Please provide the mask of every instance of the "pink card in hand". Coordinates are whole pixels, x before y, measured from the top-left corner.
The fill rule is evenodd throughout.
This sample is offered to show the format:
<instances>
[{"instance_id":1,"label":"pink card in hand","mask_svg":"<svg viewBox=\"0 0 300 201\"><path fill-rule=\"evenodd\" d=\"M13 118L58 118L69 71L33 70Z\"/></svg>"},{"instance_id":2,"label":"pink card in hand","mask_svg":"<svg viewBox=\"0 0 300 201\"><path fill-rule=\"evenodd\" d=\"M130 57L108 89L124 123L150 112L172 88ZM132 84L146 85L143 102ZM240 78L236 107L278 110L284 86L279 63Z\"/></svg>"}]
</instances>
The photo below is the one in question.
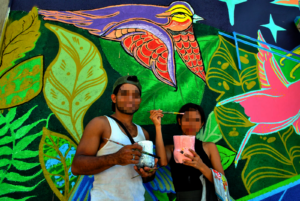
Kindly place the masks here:
<instances>
[{"instance_id":1,"label":"pink card in hand","mask_svg":"<svg viewBox=\"0 0 300 201\"><path fill-rule=\"evenodd\" d=\"M174 142L174 158L176 163L183 163L182 159L191 160L183 155L185 154L192 155L192 153L188 150L190 149L195 150L195 136L178 135L174 135L176 136L173 136Z\"/></svg>"}]
</instances>

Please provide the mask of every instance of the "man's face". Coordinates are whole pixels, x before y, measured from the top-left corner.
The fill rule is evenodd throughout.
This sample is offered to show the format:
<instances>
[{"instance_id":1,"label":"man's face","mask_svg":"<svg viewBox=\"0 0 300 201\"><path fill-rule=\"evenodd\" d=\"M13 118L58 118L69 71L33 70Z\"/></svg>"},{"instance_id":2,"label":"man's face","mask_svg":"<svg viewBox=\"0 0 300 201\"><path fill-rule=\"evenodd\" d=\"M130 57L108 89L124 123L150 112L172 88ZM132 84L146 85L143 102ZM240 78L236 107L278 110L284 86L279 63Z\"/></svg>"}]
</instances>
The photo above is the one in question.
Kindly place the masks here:
<instances>
[{"instance_id":1,"label":"man's face","mask_svg":"<svg viewBox=\"0 0 300 201\"><path fill-rule=\"evenodd\" d=\"M138 89L135 85L129 84L123 84L120 88L116 96L116 109L122 113L131 115L135 113L139 108L141 101L140 93Z\"/></svg>"}]
</instances>

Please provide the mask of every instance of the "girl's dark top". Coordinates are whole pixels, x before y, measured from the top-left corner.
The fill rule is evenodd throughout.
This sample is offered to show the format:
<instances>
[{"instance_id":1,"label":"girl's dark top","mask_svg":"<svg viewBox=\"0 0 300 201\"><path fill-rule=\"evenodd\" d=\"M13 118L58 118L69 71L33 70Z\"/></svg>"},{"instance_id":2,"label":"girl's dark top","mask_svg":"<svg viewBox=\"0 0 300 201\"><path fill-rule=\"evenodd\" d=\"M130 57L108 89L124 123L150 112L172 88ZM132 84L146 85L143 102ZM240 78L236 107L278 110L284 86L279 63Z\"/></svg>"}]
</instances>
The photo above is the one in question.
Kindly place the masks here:
<instances>
[{"instance_id":1,"label":"girl's dark top","mask_svg":"<svg viewBox=\"0 0 300 201\"><path fill-rule=\"evenodd\" d=\"M202 184L199 177L202 175L202 172L195 168L178 163L176 163L174 159L174 155L172 152L172 157L171 157L169 165L170 165L173 182L175 189L176 192L185 191L202 190ZM206 164L209 168L213 168L210 160L204 150L202 141L200 141L196 139L195 142L195 152L199 155L205 165Z\"/></svg>"}]
</instances>

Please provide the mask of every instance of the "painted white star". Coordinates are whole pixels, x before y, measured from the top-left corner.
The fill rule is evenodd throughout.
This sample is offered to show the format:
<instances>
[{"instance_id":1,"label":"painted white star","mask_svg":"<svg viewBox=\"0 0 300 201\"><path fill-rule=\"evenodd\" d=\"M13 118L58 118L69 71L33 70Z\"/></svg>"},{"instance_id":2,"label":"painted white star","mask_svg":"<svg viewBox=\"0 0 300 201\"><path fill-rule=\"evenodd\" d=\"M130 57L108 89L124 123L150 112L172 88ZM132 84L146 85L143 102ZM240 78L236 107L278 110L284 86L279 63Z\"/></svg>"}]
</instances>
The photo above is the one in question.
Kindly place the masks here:
<instances>
[{"instance_id":1,"label":"painted white star","mask_svg":"<svg viewBox=\"0 0 300 201\"><path fill-rule=\"evenodd\" d=\"M230 23L233 27L234 23L234 15L235 5L238 4L246 2L248 0L220 0L218 1L225 2L227 4L229 16Z\"/></svg>"},{"instance_id":2,"label":"painted white star","mask_svg":"<svg viewBox=\"0 0 300 201\"><path fill-rule=\"evenodd\" d=\"M270 19L268 24L260 25L261 26L265 27L269 29L270 29L271 32L273 36L276 43L277 43L277 31L283 31L287 30L275 24L272 18L272 16L270 13Z\"/></svg>"}]
</instances>

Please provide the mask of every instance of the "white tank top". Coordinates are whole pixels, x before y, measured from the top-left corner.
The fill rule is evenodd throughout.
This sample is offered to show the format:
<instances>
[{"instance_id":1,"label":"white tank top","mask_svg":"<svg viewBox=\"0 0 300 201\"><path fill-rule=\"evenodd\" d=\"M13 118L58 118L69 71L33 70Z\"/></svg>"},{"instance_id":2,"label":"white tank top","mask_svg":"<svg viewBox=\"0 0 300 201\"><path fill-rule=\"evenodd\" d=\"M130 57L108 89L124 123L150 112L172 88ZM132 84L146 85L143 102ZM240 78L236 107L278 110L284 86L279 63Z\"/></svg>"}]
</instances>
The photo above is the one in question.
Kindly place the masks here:
<instances>
[{"instance_id":1,"label":"white tank top","mask_svg":"<svg viewBox=\"0 0 300 201\"><path fill-rule=\"evenodd\" d=\"M130 164L125 166L117 165L111 167L107 169L100 173L94 175L94 180L93 187L91 190L91 201L105 201L109 200L120 201L144 201L144 196L145 190L142 181L142 177L131 178L139 174L134 170L134 165ZM112 119L106 116L110 124L111 130L111 134L110 139L125 145L132 145L127 135L122 132L119 127L117 123ZM122 146L109 141L97 152L97 156L100 156L115 153L124 146ZM137 136L133 138L135 142L146 140L143 132L141 127L135 124L137 127L138 132Z\"/></svg>"}]
</instances>

